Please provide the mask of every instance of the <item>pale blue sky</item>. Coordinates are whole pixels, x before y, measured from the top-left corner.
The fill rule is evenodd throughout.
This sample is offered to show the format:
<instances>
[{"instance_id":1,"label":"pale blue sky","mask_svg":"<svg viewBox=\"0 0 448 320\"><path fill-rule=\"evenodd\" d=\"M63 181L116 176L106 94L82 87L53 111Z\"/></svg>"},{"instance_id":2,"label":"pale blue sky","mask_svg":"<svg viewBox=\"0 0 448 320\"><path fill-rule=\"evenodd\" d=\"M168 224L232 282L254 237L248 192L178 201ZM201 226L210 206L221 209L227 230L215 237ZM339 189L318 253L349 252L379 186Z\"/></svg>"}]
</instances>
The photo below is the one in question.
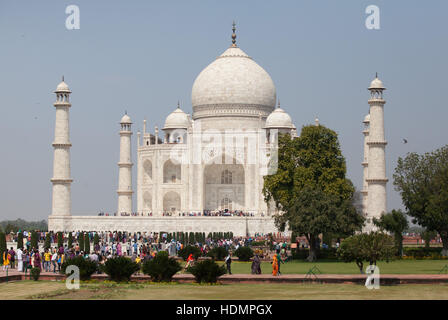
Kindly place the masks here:
<instances>
[{"instance_id":1,"label":"pale blue sky","mask_svg":"<svg viewBox=\"0 0 448 320\"><path fill-rule=\"evenodd\" d=\"M362 121L368 110L368 86L377 71L387 88L386 94L385 117L387 146L388 210L401 207L401 199L392 187L392 174L398 157L412 151L427 152L446 144L448 111L446 102L448 66L446 61L448 54L446 17L448 2L434 0L423 5L423 1L359 1L253 1L192 1L106 1L56 0L27 1L1 0L0 5L0 105L3 122L0 127L1 168L0 191L0 219L42 219L47 217L51 208L52 143L54 131L54 91L63 74L72 91L71 123L72 210L73 214L95 214L100 211L111 212L116 211L117 165L119 148L118 123L125 109L134 120L134 132L142 128L142 120L146 117L151 128L162 125L166 116L175 108L178 100L185 111L191 114L191 88L196 75L229 46L232 20L237 22L237 44L268 71L274 82L283 107L292 117L297 127L313 123L316 114L322 123L338 132L348 168L348 175L357 187L361 187L362 171L361 163L363 150ZM65 7L71 4L79 5L81 15L81 29L68 31L65 27ZM381 13L381 30L367 30L365 26L365 8L372 4L379 6ZM402 138L407 138L408 144L402 144Z\"/></svg>"}]
</instances>

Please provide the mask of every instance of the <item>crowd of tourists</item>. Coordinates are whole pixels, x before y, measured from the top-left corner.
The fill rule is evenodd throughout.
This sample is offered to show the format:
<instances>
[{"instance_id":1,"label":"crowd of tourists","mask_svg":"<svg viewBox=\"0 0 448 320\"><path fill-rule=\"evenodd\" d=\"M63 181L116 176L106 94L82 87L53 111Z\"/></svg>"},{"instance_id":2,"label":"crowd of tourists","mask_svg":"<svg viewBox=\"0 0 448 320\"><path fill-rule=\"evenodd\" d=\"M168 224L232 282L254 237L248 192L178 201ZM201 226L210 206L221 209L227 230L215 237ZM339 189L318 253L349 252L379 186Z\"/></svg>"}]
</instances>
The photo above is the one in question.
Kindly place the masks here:
<instances>
[{"instance_id":1,"label":"crowd of tourists","mask_svg":"<svg viewBox=\"0 0 448 320\"><path fill-rule=\"evenodd\" d=\"M26 273L30 268L38 268L46 272L59 273L65 260L80 256L103 265L107 259L118 256L127 256L133 261L140 263L153 258L160 251L167 251L170 256L176 256L185 245L179 241L174 239L168 240L166 232L162 234L150 232L146 233L110 232L79 232L63 233L63 237L66 241L70 237L74 240L70 248L67 241L62 245L58 247L57 234L50 232L37 232L38 238L42 243L49 235L51 242L50 248L42 249L31 247L31 233L23 231L23 246L17 244L16 249L12 247L2 253L3 263L3 270L10 268ZM241 246L248 246L254 240L267 240L269 236L257 234L257 239L249 237L234 237L230 239L220 239L206 238L204 242L196 242L192 244L200 249L202 256L206 256L209 251L216 247L224 247L229 253L225 260L228 272L231 273L232 252L236 251ZM274 243L275 256L272 263L274 276L280 274L280 264L284 262L286 257L285 250L286 243ZM253 274L261 274L261 259L265 258L264 254L256 252L250 269ZM97 243L90 246L88 252L83 252L80 235L88 236L91 242L97 236ZM191 264L191 256L187 260L186 267ZM17 241L17 234L13 240Z\"/></svg>"},{"instance_id":2,"label":"crowd of tourists","mask_svg":"<svg viewBox=\"0 0 448 320\"><path fill-rule=\"evenodd\" d=\"M201 212L200 211L182 212L162 211L162 216L184 216L182 217L188 216L192 217L193 216L221 216L244 217L252 217L256 215L252 212L246 212L239 210L229 210L215 210L213 211L209 210L205 210ZM129 213L125 212L121 212L118 216L153 216L153 212L135 212ZM102 212L98 212L98 216L117 216L116 212L112 214ZM264 211L260 216L265 216Z\"/></svg>"}]
</instances>

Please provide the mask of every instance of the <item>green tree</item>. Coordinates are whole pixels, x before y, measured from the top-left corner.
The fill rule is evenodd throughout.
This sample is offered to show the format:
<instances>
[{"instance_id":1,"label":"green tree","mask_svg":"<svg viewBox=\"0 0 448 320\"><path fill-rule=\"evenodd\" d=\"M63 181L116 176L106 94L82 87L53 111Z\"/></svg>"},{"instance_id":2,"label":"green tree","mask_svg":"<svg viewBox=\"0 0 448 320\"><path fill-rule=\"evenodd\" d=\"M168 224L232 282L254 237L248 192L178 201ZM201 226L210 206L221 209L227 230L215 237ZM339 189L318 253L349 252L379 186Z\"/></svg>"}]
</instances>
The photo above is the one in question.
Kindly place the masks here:
<instances>
[{"instance_id":1,"label":"green tree","mask_svg":"<svg viewBox=\"0 0 448 320\"><path fill-rule=\"evenodd\" d=\"M77 239L80 250L81 251L85 251L84 248L85 244L84 239L84 232L80 232L78 236L78 239Z\"/></svg>"},{"instance_id":2,"label":"green tree","mask_svg":"<svg viewBox=\"0 0 448 320\"><path fill-rule=\"evenodd\" d=\"M346 262L355 262L359 268L361 273L363 273L363 262L368 261L370 265L376 265L377 261L381 261L384 260L388 262L393 258L396 251L396 248L394 244L394 239L390 236L382 232L372 232L368 234L364 233L355 235L343 240L338 251L338 255L340 259Z\"/></svg>"},{"instance_id":3,"label":"green tree","mask_svg":"<svg viewBox=\"0 0 448 320\"><path fill-rule=\"evenodd\" d=\"M409 224L405 214L400 210L392 210L390 213L383 215L378 219L374 218L373 223L383 230L393 233L395 239L395 243L398 250L398 253L401 257L403 253L403 233L409 226Z\"/></svg>"},{"instance_id":4,"label":"green tree","mask_svg":"<svg viewBox=\"0 0 448 320\"><path fill-rule=\"evenodd\" d=\"M413 217L413 223L416 223L431 231L437 231L442 239L443 246L442 255L447 257L448 253L448 145L429 153L421 155L414 153L408 153L404 160L400 157L398 160L394 175L394 184L395 188L401 195L403 203L407 210L408 215Z\"/></svg>"},{"instance_id":5,"label":"green tree","mask_svg":"<svg viewBox=\"0 0 448 320\"><path fill-rule=\"evenodd\" d=\"M19 234L18 232L17 243L17 248L19 248L23 250L23 231L20 230Z\"/></svg>"},{"instance_id":6,"label":"green tree","mask_svg":"<svg viewBox=\"0 0 448 320\"><path fill-rule=\"evenodd\" d=\"M38 236L36 231L32 231L31 234L31 239L30 244L31 248L38 249Z\"/></svg>"},{"instance_id":7,"label":"green tree","mask_svg":"<svg viewBox=\"0 0 448 320\"><path fill-rule=\"evenodd\" d=\"M319 126L304 126L301 133L300 137L293 139L288 135L280 135L278 141L278 168L276 174L265 176L263 192L268 205L272 200L282 214L275 216L276 225L282 232L287 227L298 235L306 237L310 246L308 261L315 261L317 254L319 234L329 232L350 235L362 228L364 219L356 210L354 203L355 190L350 180L346 178L346 168L345 159L341 152L337 134L333 131L321 125Z\"/></svg>"},{"instance_id":8,"label":"green tree","mask_svg":"<svg viewBox=\"0 0 448 320\"><path fill-rule=\"evenodd\" d=\"M63 247L63 241L64 241L62 232L58 232L57 235L57 246L58 248Z\"/></svg>"},{"instance_id":9,"label":"green tree","mask_svg":"<svg viewBox=\"0 0 448 320\"><path fill-rule=\"evenodd\" d=\"M89 235L87 232L84 236L84 252L88 254L90 253L90 240Z\"/></svg>"},{"instance_id":10,"label":"green tree","mask_svg":"<svg viewBox=\"0 0 448 320\"><path fill-rule=\"evenodd\" d=\"M73 237L72 232L69 232L68 241L68 248L71 248L73 244Z\"/></svg>"},{"instance_id":11,"label":"green tree","mask_svg":"<svg viewBox=\"0 0 448 320\"><path fill-rule=\"evenodd\" d=\"M50 249L51 245L51 236L49 232L47 232L45 237L44 248L45 249Z\"/></svg>"},{"instance_id":12,"label":"green tree","mask_svg":"<svg viewBox=\"0 0 448 320\"><path fill-rule=\"evenodd\" d=\"M98 245L99 243L99 237L98 233L95 233L94 238L94 246Z\"/></svg>"}]
</instances>

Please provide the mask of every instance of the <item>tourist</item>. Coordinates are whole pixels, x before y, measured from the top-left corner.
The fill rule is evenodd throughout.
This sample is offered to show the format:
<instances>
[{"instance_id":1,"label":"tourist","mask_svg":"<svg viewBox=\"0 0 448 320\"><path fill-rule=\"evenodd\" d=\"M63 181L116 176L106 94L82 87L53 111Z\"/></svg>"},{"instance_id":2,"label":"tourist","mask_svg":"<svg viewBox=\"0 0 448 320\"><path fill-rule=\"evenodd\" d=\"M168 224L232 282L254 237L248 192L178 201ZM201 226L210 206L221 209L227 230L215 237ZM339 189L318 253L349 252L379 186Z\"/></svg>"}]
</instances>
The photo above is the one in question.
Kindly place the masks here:
<instances>
[{"instance_id":1,"label":"tourist","mask_svg":"<svg viewBox=\"0 0 448 320\"><path fill-rule=\"evenodd\" d=\"M227 269L228 274L232 275L231 271L232 255L231 251L230 250L226 258L225 257L225 261Z\"/></svg>"},{"instance_id":2,"label":"tourist","mask_svg":"<svg viewBox=\"0 0 448 320\"><path fill-rule=\"evenodd\" d=\"M273 276L277 276L278 270L278 264L277 255L275 255L273 256L272 269L273 267L272 274Z\"/></svg>"},{"instance_id":3,"label":"tourist","mask_svg":"<svg viewBox=\"0 0 448 320\"><path fill-rule=\"evenodd\" d=\"M190 267L194 260L193 256L194 255L190 253L190 254L187 259L187 262L185 266L184 270L186 270Z\"/></svg>"},{"instance_id":4,"label":"tourist","mask_svg":"<svg viewBox=\"0 0 448 320\"><path fill-rule=\"evenodd\" d=\"M41 261L42 261L41 257L37 249L34 249L34 251L31 259L32 263L32 266L35 268L39 268L40 270L42 269L41 265Z\"/></svg>"},{"instance_id":5,"label":"tourist","mask_svg":"<svg viewBox=\"0 0 448 320\"><path fill-rule=\"evenodd\" d=\"M53 251L53 253L51 257L51 263L53 266L53 273L56 273L56 269L58 257L58 253L56 249L56 247Z\"/></svg>"},{"instance_id":6,"label":"tourist","mask_svg":"<svg viewBox=\"0 0 448 320\"><path fill-rule=\"evenodd\" d=\"M13 247L11 247L9 251L10 257L11 255L10 263L10 267L11 269L15 269L15 256L16 254L14 250L13 251Z\"/></svg>"},{"instance_id":7,"label":"tourist","mask_svg":"<svg viewBox=\"0 0 448 320\"><path fill-rule=\"evenodd\" d=\"M254 274L261 274L260 262L260 258L259 258L258 254L256 254L253 260L251 268L251 273Z\"/></svg>"},{"instance_id":8,"label":"tourist","mask_svg":"<svg viewBox=\"0 0 448 320\"><path fill-rule=\"evenodd\" d=\"M45 249L44 254L44 260L43 258L44 264L44 268L45 272L49 272L50 270L51 256L52 256L48 249Z\"/></svg>"},{"instance_id":9,"label":"tourist","mask_svg":"<svg viewBox=\"0 0 448 320\"><path fill-rule=\"evenodd\" d=\"M281 263L285 264L284 263L284 260L283 260L279 250L278 250L276 254L277 262L278 268L277 266L277 271L278 275L281 275L280 268Z\"/></svg>"},{"instance_id":10,"label":"tourist","mask_svg":"<svg viewBox=\"0 0 448 320\"><path fill-rule=\"evenodd\" d=\"M6 271L9 267L10 263L10 259L11 257L8 251L9 250L5 250L3 254L3 271Z\"/></svg>"},{"instance_id":11,"label":"tourist","mask_svg":"<svg viewBox=\"0 0 448 320\"><path fill-rule=\"evenodd\" d=\"M20 247L17 250L17 255L18 267L18 271L21 272L23 271L23 252Z\"/></svg>"}]
</instances>

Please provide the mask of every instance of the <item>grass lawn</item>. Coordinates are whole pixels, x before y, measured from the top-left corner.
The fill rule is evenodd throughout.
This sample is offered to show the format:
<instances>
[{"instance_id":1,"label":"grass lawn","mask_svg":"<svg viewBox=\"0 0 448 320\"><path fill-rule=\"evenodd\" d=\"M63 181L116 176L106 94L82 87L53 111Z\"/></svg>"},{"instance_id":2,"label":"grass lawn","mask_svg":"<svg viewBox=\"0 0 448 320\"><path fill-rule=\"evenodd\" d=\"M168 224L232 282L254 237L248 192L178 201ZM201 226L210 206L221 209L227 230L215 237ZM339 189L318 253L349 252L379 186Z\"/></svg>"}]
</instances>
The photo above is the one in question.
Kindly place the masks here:
<instances>
[{"instance_id":1,"label":"grass lawn","mask_svg":"<svg viewBox=\"0 0 448 320\"><path fill-rule=\"evenodd\" d=\"M396 260L388 263L386 262L380 262L377 264L382 274L438 274L441 269L446 265L448 265L448 260ZM281 265L280 269L282 274L304 274L315 265L320 269L322 273L331 274L359 274L360 272L355 263L349 263L330 261L331 262L319 261L312 263L294 260ZM231 266L233 274L246 274L250 273L251 262L233 262ZM262 274L272 273L272 265L268 262L264 262L261 264ZM364 271L367 266L369 264L364 264Z\"/></svg>"},{"instance_id":2,"label":"grass lawn","mask_svg":"<svg viewBox=\"0 0 448 320\"><path fill-rule=\"evenodd\" d=\"M80 290L71 291L65 288L64 282L48 281L34 281L27 280L0 284L0 300L15 299L74 299L78 300L91 299L166 299L170 300L183 299L191 300L198 299L218 299L227 300L250 299L265 299L269 300L278 299L296 300L319 299L349 300L378 299L448 299L448 284L432 285L410 285L382 286L377 290L368 290L362 285L340 284L238 284L216 285L181 284L166 284L134 283L123 284L109 283L82 283Z\"/></svg>"}]
</instances>

